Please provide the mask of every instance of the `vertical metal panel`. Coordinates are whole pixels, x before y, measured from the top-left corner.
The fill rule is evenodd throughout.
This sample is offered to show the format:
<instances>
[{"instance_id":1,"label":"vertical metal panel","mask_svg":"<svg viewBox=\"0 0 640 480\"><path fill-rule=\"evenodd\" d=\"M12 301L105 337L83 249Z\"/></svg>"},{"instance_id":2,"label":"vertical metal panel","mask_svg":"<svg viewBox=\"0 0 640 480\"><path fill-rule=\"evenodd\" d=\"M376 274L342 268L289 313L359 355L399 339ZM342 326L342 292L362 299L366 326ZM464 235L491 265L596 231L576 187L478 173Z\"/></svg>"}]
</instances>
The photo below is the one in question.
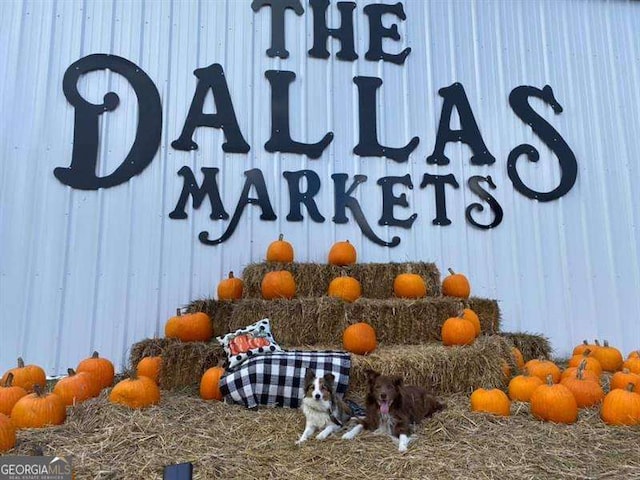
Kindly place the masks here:
<instances>
[{"instance_id":1,"label":"vertical metal panel","mask_svg":"<svg viewBox=\"0 0 640 480\"><path fill-rule=\"evenodd\" d=\"M348 238L357 246L361 262L418 260L435 261L443 273L449 265L471 277L474 295L500 299L505 330L539 332L549 336L558 355L566 355L581 338L607 338L625 352L639 347L640 285L638 215L640 200L635 184L640 176L638 140L640 95L640 8L633 2L511 1L403 1L407 21L386 15L384 24L398 23L401 41L384 41L387 52L413 48L404 66L365 60L370 30L362 8L371 1L358 2L354 19L357 61L337 61L338 40L329 40L330 60L308 57L313 39L313 17L306 1L304 17L286 12L287 60L267 57L271 37L269 9L252 12L249 0L205 1L8 1L0 4L0 262L0 369L7 369L19 354L55 375L96 349L123 366L132 342L162 333L165 319L193 298L212 296L218 280L230 270L240 272L248 263L262 260L267 245L282 231L294 243L298 261L323 261L333 241ZM62 78L68 65L91 53L112 53L136 63L153 79L162 97L163 129L160 150L145 171L120 187L84 192L64 186L53 177L53 168L70 164L75 113L61 91ZM561 176L556 157L508 106L508 94L516 85L551 86L565 111L559 116L541 102L531 101L538 112L559 131L578 157L578 183L565 197L550 203L535 202L514 191L505 167L509 152L520 143L530 143L541 151L539 163L518 162L519 173L538 190L551 190ZM169 220L183 186L177 170L187 164L201 181L200 167L218 167L222 201L232 216L248 169L262 170L278 221L262 222L258 206L248 206L233 237L221 246L209 247L197 241L200 230L219 238L229 221L211 221L207 201L184 220ZM240 127L252 150L247 154L223 153L224 132L209 128L197 128L194 137L200 148L191 152L176 151L170 145L180 134L197 84L193 71L216 62L223 66ZM124 78L105 70L85 75L78 86L87 99L98 102L108 90L119 93L121 106L101 118L99 172L105 176L120 164L133 142L137 120L136 96ZM432 166L424 161L434 148L442 102L438 90L457 81L463 84L485 142L497 162L489 167L469 164L470 150L465 144L448 144L449 166ZM270 88L264 72L278 69L296 72L290 91L291 134L296 141L315 142L331 130L336 137L320 159L264 150L270 134ZM382 78L377 100L379 142L398 148L417 135L421 142L406 163L353 155L359 136L356 75ZM369 178L355 193L373 230L382 238L401 237L402 243L394 249L379 247L364 237L353 220L343 226L334 223L333 173L362 174ZM282 172L312 168L322 179L322 189L316 198L324 223L305 222L288 222L289 197ZM465 222L464 209L477 200L466 184L472 175L491 175L499 188L492 192L505 211L503 223L494 230L480 231ZM419 214L411 230L378 225L382 202L378 178L411 174L413 189L396 189L407 196L409 208L396 208L398 218ZM447 210L452 226L432 226L435 210L433 187L418 187L424 173L454 174L461 188L447 191ZM328 11L328 24L336 28L341 20L334 1ZM216 111L212 98L207 99L206 111ZM477 217L489 222L492 214L486 210Z\"/></svg>"}]
</instances>

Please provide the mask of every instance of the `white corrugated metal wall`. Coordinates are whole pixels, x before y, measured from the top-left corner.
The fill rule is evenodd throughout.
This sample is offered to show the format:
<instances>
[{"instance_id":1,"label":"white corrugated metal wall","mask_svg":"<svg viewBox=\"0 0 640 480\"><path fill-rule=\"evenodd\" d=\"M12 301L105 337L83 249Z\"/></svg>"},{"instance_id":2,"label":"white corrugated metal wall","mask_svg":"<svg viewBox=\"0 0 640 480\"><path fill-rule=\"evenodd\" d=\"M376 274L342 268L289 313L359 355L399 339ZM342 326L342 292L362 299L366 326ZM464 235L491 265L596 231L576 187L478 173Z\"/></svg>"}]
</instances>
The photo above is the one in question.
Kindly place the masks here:
<instances>
[{"instance_id":1,"label":"white corrugated metal wall","mask_svg":"<svg viewBox=\"0 0 640 480\"><path fill-rule=\"evenodd\" d=\"M356 62L336 61L338 41L330 41L330 60L311 59L306 53L312 44L312 12L306 0L304 17L287 12L286 37L289 59L268 58L271 34L269 8L254 13L249 0L173 1L9 1L0 5L0 371L10 367L19 354L55 375L96 349L123 365L132 342L161 333L164 322L178 305L212 294L223 273L262 259L267 245L282 231L294 243L298 261L323 261L333 240L349 238L357 246L360 262L433 260L443 272L450 265L471 277L474 295L500 299L505 330L539 332L549 336L558 355L566 355L581 338L607 338L625 352L640 347L640 277L638 236L640 132L640 4L622 1L403 1L407 21L385 16L385 24L398 23L401 42L384 41L389 52L413 48L404 65L367 61L368 23L360 0L355 11ZM69 64L91 53L112 53L136 63L152 78L160 93L163 109L162 145L150 166L123 186L85 192L64 186L53 175L53 169L71 163L74 111L62 92L62 77ZM518 144L531 143L542 152L538 164L518 163L522 177L538 190L551 190L560 179L557 158L510 109L507 95L517 85L552 86L564 112L557 116L542 102L531 103L562 135L578 159L578 180L570 193L555 202L537 203L516 192L507 175L506 156ZM221 246L204 246L196 237L202 229L221 236L229 221L210 221L207 201L186 220L169 220L184 183L176 172L186 164L199 175L201 166L218 167L222 200L231 214L241 192L245 169L262 169L278 221L260 221L258 207L248 207L233 237ZM196 86L194 70L214 63L223 65L240 127L252 150L247 154L224 154L220 129L199 128L194 137L200 148L192 153L173 150L170 145L180 134ZM433 150L442 102L437 90L458 81L463 84L485 142L497 162L489 167L469 164L470 149L464 144L448 144L449 166L427 165L425 159ZM99 173L104 176L121 163L133 140L137 119L135 95L122 76L103 71L83 76L79 91L97 104L108 90L120 94L120 108L102 116ZM292 138L313 143L332 130L336 137L320 159L264 151L270 132L270 88L263 72L272 69L292 70L297 76L290 89ZM421 142L406 164L351 154L358 140L357 74L382 78L378 101L380 142L397 148L417 135ZM383 238L400 235L402 244L389 250L366 240L354 222L334 225L332 172L368 175L357 195L374 230ZM317 198L325 223L304 222L286 222L289 204L284 170L314 169L324 182ZM469 176L491 174L498 188L492 192L505 211L502 224L487 232L466 223L463 210L477 199L465 185ZM419 214L411 230L376 225L381 211L380 176L410 174L415 188L406 192L410 208L397 208L399 218ZM447 193L447 213L453 224L444 228L430 224L436 213L433 188L417 188L424 173L454 174L462 188ZM329 26L340 24L335 0L329 8Z\"/></svg>"}]
</instances>

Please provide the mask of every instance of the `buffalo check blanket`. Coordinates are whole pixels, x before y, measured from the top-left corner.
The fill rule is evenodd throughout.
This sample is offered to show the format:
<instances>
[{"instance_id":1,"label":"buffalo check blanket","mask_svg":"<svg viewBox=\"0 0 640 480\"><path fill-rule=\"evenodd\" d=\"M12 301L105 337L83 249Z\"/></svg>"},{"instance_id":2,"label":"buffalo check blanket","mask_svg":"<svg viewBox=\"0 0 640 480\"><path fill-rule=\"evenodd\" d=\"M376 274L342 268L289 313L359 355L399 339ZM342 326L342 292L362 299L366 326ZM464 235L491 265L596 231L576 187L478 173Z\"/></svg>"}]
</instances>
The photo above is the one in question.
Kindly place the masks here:
<instances>
[{"instance_id":1,"label":"buffalo check blanket","mask_svg":"<svg viewBox=\"0 0 640 480\"><path fill-rule=\"evenodd\" d=\"M220 381L220 388L226 402L242 404L249 408L261 405L296 408L300 405L304 395L304 380L307 368L313 369L317 375L321 376L327 373L332 373L335 377L336 392L343 396L348 387L351 362L349 353L338 351L302 351L292 350L251 357L246 361L223 376Z\"/></svg>"}]
</instances>

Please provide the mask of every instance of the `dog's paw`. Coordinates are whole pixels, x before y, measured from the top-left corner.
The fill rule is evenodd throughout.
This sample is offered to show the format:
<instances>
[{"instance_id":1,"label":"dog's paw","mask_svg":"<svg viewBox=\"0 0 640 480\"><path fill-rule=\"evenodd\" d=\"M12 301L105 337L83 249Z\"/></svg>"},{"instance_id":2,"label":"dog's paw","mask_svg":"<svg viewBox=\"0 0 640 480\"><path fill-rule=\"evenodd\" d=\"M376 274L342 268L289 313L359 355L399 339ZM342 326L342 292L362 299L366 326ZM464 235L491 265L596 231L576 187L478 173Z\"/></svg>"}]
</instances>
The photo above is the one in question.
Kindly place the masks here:
<instances>
[{"instance_id":1,"label":"dog's paw","mask_svg":"<svg viewBox=\"0 0 640 480\"><path fill-rule=\"evenodd\" d=\"M296 445L300 445L306 441L306 439L300 439L296 441L295 444Z\"/></svg>"},{"instance_id":2,"label":"dog's paw","mask_svg":"<svg viewBox=\"0 0 640 480\"><path fill-rule=\"evenodd\" d=\"M364 430L364 429L363 425L358 425L353 428L344 434L343 434L341 438L347 440L351 440L355 438L358 434Z\"/></svg>"},{"instance_id":3,"label":"dog's paw","mask_svg":"<svg viewBox=\"0 0 640 480\"><path fill-rule=\"evenodd\" d=\"M399 438L398 444L399 448L398 449L400 453L403 453L407 451L408 445L410 440L408 436L403 434L401 434Z\"/></svg>"}]
</instances>

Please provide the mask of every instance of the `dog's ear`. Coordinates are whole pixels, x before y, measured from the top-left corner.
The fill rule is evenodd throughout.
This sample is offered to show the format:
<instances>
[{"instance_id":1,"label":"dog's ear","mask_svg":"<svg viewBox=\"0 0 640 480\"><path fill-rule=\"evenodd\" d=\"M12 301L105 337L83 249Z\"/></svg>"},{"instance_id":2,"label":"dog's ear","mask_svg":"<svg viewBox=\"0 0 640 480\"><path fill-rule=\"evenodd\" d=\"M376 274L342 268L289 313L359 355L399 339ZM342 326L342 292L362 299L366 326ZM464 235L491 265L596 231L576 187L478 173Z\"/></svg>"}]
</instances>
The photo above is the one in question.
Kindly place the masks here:
<instances>
[{"instance_id":1,"label":"dog's ear","mask_svg":"<svg viewBox=\"0 0 640 480\"><path fill-rule=\"evenodd\" d=\"M329 386L333 386L334 380L335 380L335 376L331 373L326 373L328 374L325 374L323 378L324 378L325 383Z\"/></svg>"},{"instance_id":2,"label":"dog's ear","mask_svg":"<svg viewBox=\"0 0 640 480\"><path fill-rule=\"evenodd\" d=\"M373 383L380 375L381 374L371 369L365 369L365 374L369 383Z\"/></svg>"},{"instance_id":3,"label":"dog's ear","mask_svg":"<svg viewBox=\"0 0 640 480\"><path fill-rule=\"evenodd\" d=\"M397 376L393 378L393 385L397 388L402 387L403 383L403 379L401 377Z\"/></svg>"},{"instance_id":4,"label":"dog's ear","mask_svg":"<svg viewBox=\"0 0 640 480\"><path fill-rule=\"evenodd\" d=\"M307 369L306 371L304 383L305 383L305 388L313 382L315 378L315 371L311 369Z\"/></svg>"}]
</instances>

